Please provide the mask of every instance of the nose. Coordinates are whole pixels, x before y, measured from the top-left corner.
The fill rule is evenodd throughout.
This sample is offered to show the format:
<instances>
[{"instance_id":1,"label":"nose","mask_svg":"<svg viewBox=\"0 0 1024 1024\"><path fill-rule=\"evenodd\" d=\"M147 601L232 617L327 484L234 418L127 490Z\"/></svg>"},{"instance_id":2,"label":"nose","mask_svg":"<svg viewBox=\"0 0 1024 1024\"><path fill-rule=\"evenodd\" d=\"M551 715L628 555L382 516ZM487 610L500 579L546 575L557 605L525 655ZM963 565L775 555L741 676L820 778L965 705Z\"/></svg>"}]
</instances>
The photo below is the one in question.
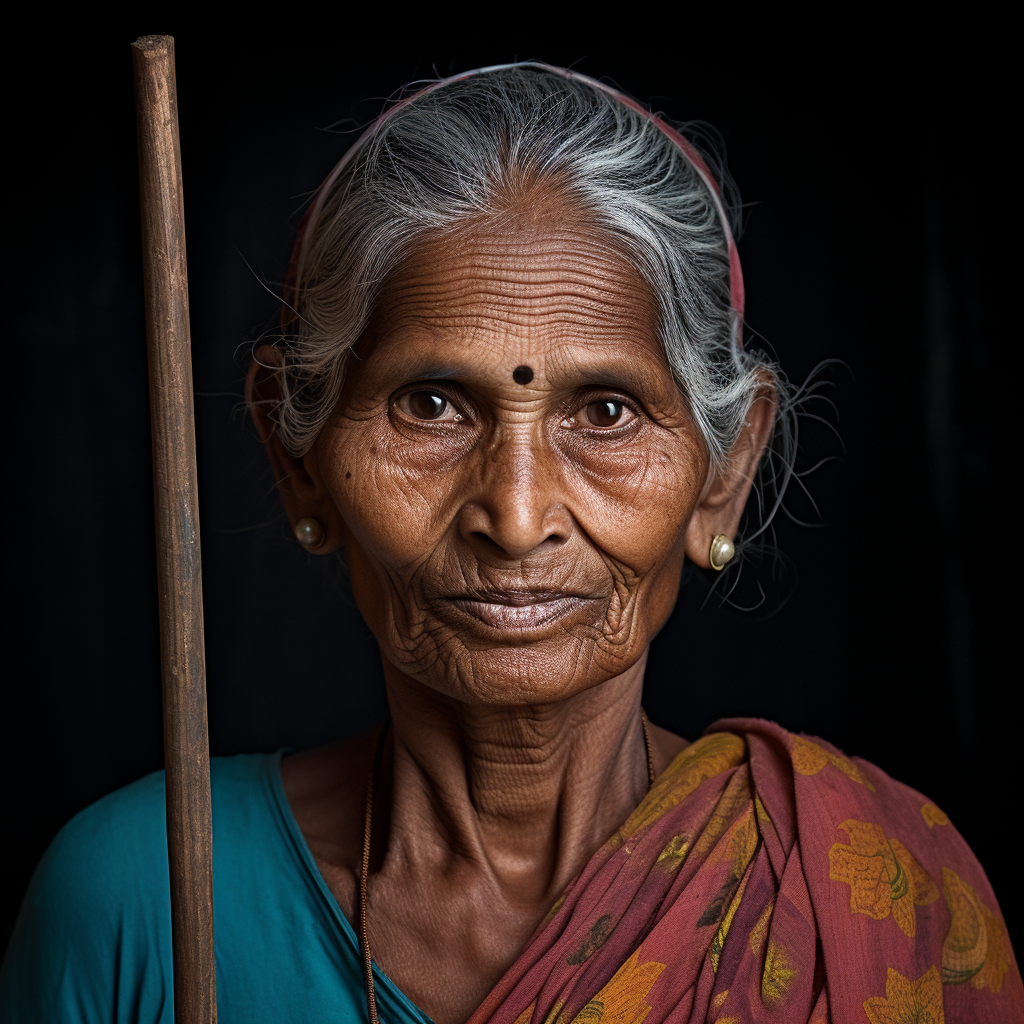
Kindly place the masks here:
<instances>
[{"instance_id":1,"label":"nose","mask_svg":"<svg viewBox=\"0 0 1024 1024\"><path fill-rule=\"evenodd\" d=\"M573 520L564 502L563 488L554 453L529 428L505 432L476 454L475 465L467 468L474 482L460 513L459 529L463 538L481 554L514 561L556 549L568 540L573 530Z\"/></svg>"}]
</instances>

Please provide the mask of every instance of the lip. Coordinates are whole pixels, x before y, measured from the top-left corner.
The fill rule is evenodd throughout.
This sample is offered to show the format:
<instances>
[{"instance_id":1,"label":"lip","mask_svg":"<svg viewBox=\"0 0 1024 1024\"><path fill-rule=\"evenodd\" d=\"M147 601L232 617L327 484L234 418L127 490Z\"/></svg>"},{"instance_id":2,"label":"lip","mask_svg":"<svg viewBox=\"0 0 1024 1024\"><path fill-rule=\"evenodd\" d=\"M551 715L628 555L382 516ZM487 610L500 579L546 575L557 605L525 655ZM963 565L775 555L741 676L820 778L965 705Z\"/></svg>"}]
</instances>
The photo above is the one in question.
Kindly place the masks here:
<instances>
[{"instance_id":1,"label":"lip","mask_svg":"<svg viewBox=\"0 0 1024 1024\"><path fill-rule=\"evenodd\" d=\"M540 628L568 615L592 601L591 597L563 591L510 591L485 591L446 598L449 604L487 626L500 631L524 632Z\"/></svg>"}]
</instances>

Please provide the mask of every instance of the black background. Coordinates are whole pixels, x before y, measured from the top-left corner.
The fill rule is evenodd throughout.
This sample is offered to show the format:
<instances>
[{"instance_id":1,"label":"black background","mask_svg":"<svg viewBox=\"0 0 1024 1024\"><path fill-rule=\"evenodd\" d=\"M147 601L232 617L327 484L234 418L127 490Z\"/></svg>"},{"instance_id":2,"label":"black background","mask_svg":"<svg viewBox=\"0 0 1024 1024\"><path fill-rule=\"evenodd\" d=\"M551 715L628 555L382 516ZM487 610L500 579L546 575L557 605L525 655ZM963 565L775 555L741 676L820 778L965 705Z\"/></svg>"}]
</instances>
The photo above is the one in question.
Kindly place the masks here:
<instances>
[{"instance_id":1,"label":"black background","mask_svg":"<svg viewBox=\"0 0 1024 1024\"><path fill-rule=\"evenodd\" d=\"M27 54L8 121L18 182L8 193L15 280L6 355L12 495L8 547L14 567L4 738L7 870L1 898L5 940L32 868L59 826L88 803L162 765L151 477L130 42L145 31L175 33L190 272L212 753L307 747L370 726L382 715L381 675L374 643L353 606L337 563L307 556L291 538L253 431L240 410L245 343L268 322L302 204L362 125L406 81L530 57L604 77L676 119L705 119L720 130L749 215L740 250L746 274L748 322L799 383L825 358L842 446L822 426L807 422L805 464L839 455L806 480L821 513L814 529L780 522L777 538L788 567L779 581L766 561L757 572L768 599L755 613L721 607L699 577L689 581L652 653L645 702L652 719L692 739L720 715L758 715L828 739L925 793L948 812L988 871L1015 939L1021 908L1011 827L1017 732L1009 707L1015 614L999 593L1011 450L992 413L1002 392L1013 391L1000 312L1004 135L995 81L975 39L822 29L818 38L778 33L739 44L721 27L690 33L686 22L610 27L596 46L572 33L495 29L469 44L446 32L342 31L320 22L213 33L204 22L179 15L66 33ZM793 499L793 512L813 518L808 503Z\"/></svg>"}]
</instances>

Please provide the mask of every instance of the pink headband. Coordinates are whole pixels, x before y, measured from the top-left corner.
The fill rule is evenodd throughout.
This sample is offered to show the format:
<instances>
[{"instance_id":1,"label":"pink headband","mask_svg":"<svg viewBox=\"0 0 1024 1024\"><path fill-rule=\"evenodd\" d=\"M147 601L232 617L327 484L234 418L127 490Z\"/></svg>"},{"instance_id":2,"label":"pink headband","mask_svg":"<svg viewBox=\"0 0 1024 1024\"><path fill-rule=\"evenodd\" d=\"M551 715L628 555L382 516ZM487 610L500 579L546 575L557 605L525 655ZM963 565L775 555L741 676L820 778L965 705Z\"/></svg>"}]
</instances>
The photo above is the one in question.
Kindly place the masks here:
<instances>
[{"instance_id":1,"label":"pink headband","mask_svg":"<svg viewBox=\"0 0 1024 1024\"><path fill-rule=\"evenodd\" d=\"M718 184L704 160L693 144L666 122L640 105L637 101L597 80L568 69L555 67L541 62L531 61L514 64L496 65L467 71L433 83L400 101L376 118L345 153L319 188L298 229L285 285L286 297L290 302L297 293L306 252L307 228L318 216L335 181L366 141L374 135L384 120L409 103L442 86L479 74L515 67L537 67L602 90L651 121L677 145L707 186L715 204L728 246L730 269L730 304L735 314L733 344L742 349L742 329L745 296L741 265Z\"/></svg>"}]
</instances>

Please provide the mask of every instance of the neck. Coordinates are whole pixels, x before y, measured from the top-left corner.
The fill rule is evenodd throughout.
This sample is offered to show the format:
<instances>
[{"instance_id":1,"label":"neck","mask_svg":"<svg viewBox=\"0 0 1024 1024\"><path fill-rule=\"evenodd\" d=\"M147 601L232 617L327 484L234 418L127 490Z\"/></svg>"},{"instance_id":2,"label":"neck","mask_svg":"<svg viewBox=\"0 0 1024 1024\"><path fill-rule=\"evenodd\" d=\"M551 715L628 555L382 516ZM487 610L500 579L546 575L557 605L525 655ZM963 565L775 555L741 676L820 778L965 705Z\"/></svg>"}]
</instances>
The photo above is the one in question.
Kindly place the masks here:
<instances>
[{"instance_id":1,"label":"neck","mask_svg":"<svg viewBox=\"0 0 1024 1024\"><path fill-rule=\"evenodd\" d=\"M501 890L532 901L559 892L640 801L649 785L640 703L645 657L627 671L605 683L557 703L520 707L471 706L433 691L385 663L385 677L393 719L390 770L384 772L375 802L390 817L385 857L426 864L450 862L453 856L484 872Z\"/></svg>"}]
</instances>

